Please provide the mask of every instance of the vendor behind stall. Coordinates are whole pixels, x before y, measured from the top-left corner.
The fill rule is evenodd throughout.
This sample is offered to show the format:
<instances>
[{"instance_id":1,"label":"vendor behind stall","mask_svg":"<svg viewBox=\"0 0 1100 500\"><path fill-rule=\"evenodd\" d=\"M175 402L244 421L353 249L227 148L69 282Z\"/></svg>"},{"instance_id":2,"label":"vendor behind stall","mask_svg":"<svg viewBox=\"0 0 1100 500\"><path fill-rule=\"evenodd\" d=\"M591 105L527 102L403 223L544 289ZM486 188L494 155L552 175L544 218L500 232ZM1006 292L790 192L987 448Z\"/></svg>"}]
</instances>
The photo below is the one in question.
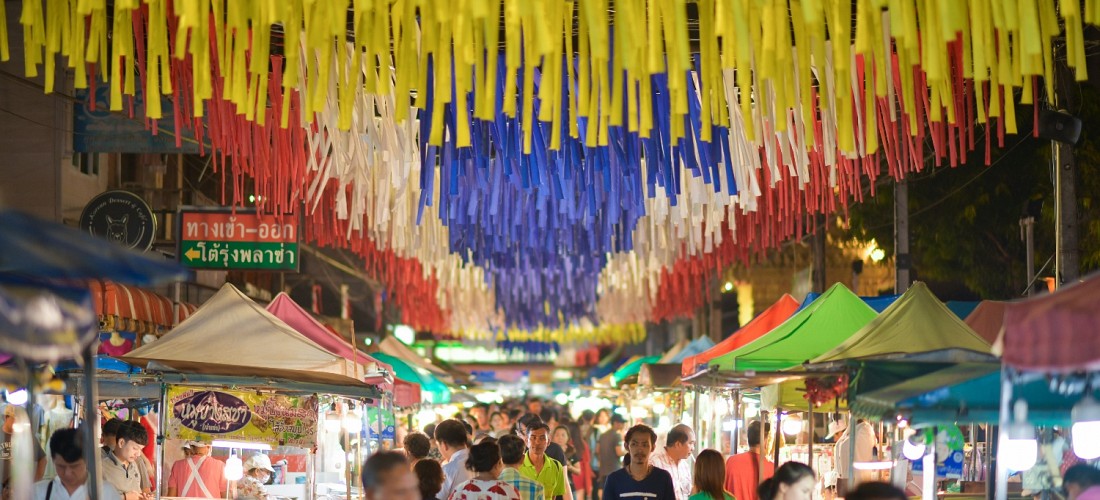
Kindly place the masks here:
<instances>
[{"instance_id":1,"label":"vendor behind stall","mask_svg":"<svg viewBox=\"0 0 1100 500\"><path fill-rule=\"evenodd\" d=\"M267 500L271 498L266 492L264 486L268 481L274 472L270 459L267 455L260 453L251 456L244 464L245 475L241 480L237 489L238 493L237 500Z\"/></svg>"},{"instance_id":2,"label":"vendor behind stall","mask_svg":"<svg viewBox=\"0 0 1100 500\"><path fill-rule=\"evenodd\" d=\"M179 496L199 498L224 498L227 491L227 483L224 472L225 466L223 462L210 457L211 448L209 443L198 441L186 441L184 445L186 457L174 463L170 471L166 492L168 496Z\"/></svg>"}]
</instances>

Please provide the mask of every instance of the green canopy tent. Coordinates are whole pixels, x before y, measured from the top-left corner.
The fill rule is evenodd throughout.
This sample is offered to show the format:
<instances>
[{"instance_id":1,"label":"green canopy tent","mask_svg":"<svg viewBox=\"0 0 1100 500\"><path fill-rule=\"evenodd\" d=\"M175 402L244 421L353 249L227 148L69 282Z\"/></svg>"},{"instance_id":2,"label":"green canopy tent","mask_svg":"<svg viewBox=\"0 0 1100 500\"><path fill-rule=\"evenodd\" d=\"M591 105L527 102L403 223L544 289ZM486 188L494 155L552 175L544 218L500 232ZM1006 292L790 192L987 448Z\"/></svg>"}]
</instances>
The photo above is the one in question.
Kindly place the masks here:
<instances>
[{"instance_id":1,"label":"green canopy tent","mask_svg":"<svg viewBox=\"0 0 1100 500\"><path fill-rule=\"evenodd\" d=\"M642 365L647 364L656 364L661 358L661 356L647 356L632 360L622 366L612 374L611 381L611 386L616 387L622 385L625 380L632 377L636 379L641 369Z\"/></svg>"},{"instance_id":2,"label":"green canopy tent","mask_svg":"<svg viewBox=\"0 0 1100 500\"><path fill-rule=\"evenodd\" d=\"M892 419L900 414L916 424L963 423L997 423L999 419L1002 386L1000 365L996 363L961 363L948 366L855 395L852 410L855 414L872 419ZM1037 425L1059 425L1070 424L1070 410L1082 397L1078 394L1067 396L1050 391L1050 381L1040 376L1028 376L1015 381L1012 396L1026 400L1029 406L1028 420ZM885 373L897 373L901 370L918 370L923 363L882 363L869 364L860 370L860 378L873 380ZM1100 390L1093 393L1100 398Z\"/></svg>"},{"instance_id":3,"label":"green canopy tent","mask_svg":"<svg viewBox=\"0 0 1100 500\"><path fill-rule=\"evenodd\" d=\"M809 371L847 371L852 365L851 360L873 359L877 360L898 359L905 361L904 377L915 377L961 362L996 362L996 358L991 355L989 343L960 319L921 282L916 282L900 297L877 317L835 348L813 359L805 368ZM792 380L767 389L765 399L784 409L801 409L806 407L802 380ZM874 388L900 380L888 373L881 373L875 381ZM864 391L871 389L866 386L868 377L863 377ZM921 366L920 361L936 363Z\"/></svg>"},{"instance_id":4,"label":"green canopy tent","mask_svg":"<svg viewBox=\"0 0 1100 500\"><path fill-rule=\"evenodd\" d=\"M709 365L721 371L782 371L797 367L807 360L815 358L837 347L876 317L877 313L859 297L838 283L806 307L792 316L776 328L747 345L712 360Z\"/></svg>"},{"instance_id":5,"label":"green canopy tent","mask_svg":"<svg viewBox=\"0 0 1100 500\"><path fill-rule=\"evenodd\" d=\"M381 352L371 354L374 358L384 363L391 365L397 378L420 385L423 391L429 395L432 403L437 404L450 402L451 392L447 385L426 370L422 372L404 360Z\"/></svg>"},{"instance_id":6,"label":"green canopy tent","mask_svg":"<svg viewBox=\"0 0 1100 500\"><path fill-rule=\"evenodd\" d=\"M896 301L862 328L831 350L813 359L811 363L816 364L854 359L904 358L911 360L918 358L942 361L991 360L989 343L962 321L921 282L916 282Z\"/></svg>"}]
</instances>

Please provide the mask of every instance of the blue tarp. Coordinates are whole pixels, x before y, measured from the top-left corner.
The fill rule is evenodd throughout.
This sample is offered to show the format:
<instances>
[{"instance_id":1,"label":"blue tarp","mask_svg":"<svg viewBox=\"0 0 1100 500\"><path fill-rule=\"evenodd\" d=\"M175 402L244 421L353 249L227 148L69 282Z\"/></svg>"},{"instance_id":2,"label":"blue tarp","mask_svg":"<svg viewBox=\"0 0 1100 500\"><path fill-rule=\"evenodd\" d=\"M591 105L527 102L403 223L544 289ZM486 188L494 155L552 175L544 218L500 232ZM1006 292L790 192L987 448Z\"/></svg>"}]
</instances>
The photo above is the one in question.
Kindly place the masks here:
<instances>
[{"instance_id":1,"label":"blue tarp","mask_svg":"<svg viewBox=\"0 0 1100 500\"><path fill-rule=\"evenodd\" d=\"M149 286L186 278L188 274L187 270L175 262L161 258L149 257L79 230L56 223L45 221L14 210L2 209L0 216L0 273L11 273L46 280L82 281L99 279L141 286Z\"/></svg>"},{"instance_id":2,"label":"blue tarp","mask_svg":"<svg viewBox=\"0 0 1100 500\"><path fill-rule=\"evenodd\" d=\"M682 363L687 357L696 355L706 351L713 347L716 344L708 337L704 336L696 339L691 342L675 356L669 360L669 363Z\"/></svg>"},{"instance_id":3,"label":"blue tarp","mask_svg":"<svg viewBox=\"0 0 1100 500\"><path fill-rule=\"evenodd\" d=\"M98 329L98 320L95 313L90 292L86 289L43 282L14 275L0 274L0 351L31 361L51 362L79 357L84 347L95 339Z\"/></svg>"},{"instance_id":4,"label":"blue tarp","mask_svg":"<svg viewBox=\"0 0 1100 500\"><path fill-rule=\"evenodd\" d=\"M980 301L947 301L946 306L959 318L965 320L977 307L980 303Z\"/></svg>"},{"instance_id":5,"label":"blue tarp","mask_svg":"<svg viewBox=\"0 0 1100 500\"><path fill-rule=\"evenodd\" d=\"M897 300L902 295L884 295L873 297L859 297L863 302L877 313L881 313ZM823 294L812 292L806 296L796 313L802 310Z\"/></svg>"}]
</instances>

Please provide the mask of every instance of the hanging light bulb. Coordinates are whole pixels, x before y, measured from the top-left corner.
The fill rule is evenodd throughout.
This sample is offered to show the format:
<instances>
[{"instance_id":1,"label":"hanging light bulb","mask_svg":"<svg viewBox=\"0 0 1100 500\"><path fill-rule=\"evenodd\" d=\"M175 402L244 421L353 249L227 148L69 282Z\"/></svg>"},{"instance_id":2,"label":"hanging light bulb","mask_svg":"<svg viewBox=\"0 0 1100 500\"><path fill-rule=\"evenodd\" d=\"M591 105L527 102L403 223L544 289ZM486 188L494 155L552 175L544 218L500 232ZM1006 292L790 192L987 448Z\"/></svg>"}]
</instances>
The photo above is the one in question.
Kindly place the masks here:
<instances>
[{"instance_id":1,"label":"hanging light bulb","mask_svg":"<svg viewBox=\"0 0 1100 500\"><path fill-rule=\"evenodd\" d=\"M1027 420L1028 407L1026 401L1021 399L1016 401L1014 408L1014 420L1008 425L1004 435L1006 439L1001 447L998 458L1008 470L1019 471L1025 471L1034 466L1037 460L1038 447L1035 429Z\"/></svg>"},{"instance_id":2,"label":"hanging light bulb","mask_svg":"<svg viewBox=\"0 0 1100 500\"><path fill-rule=\"evenodd\" d=\"M224 469L224 475L227 480L232 481L240 480L243 476L243 464L241 460L237 455L236 450L232 450L230 456L226 461Z\"/></svg>"},{"instance_id":3,"label":"hanging light bulb","mask_svg":"<svg viewBox=\"0 0 1100 500\"><path fill-rule=\"evenodd\" d=\"M19 389L11 392L7 392L6 397L8 403L14 405L20 406L26 404L28 400L28 392L24 389Z\"/></svg>"},{"instance_id":4,"label":"hanging light bulb","mask_svg":"<svg viewBox=\"0 0 1100 500\"><path fill-rule=\"evenodd\" d=\"M782 422L782 431L785 435L794 436L802 432L804 425L802 418L796 415L787 415Z\"/></svg>"},{"instance_id":5,"label":"hanging light bulb","mask_svg":"<svg viewBox=\"0 0 1100 500\"><path fill-rule=\"evenodd\" d=\"M1072 430L1072 445L1074 453L1080 458L1088 460L1100 458L1100 405L1087 390L1085 396L1073 408L1071 414L1073 423Z\"/></svg>"},{"instance_id":6,"label":"hanging light bulb","mask_svg":"<svg viewBox=\"0 0 1100 500\"><path fill-rule=\"evenodd\" d=\"M909 460L914 461L921 459L925 454L927 450L926 437L924 433L919 432L911 435L904 440L902 447L902 453L905 458Z\"/></svg>"}]
</instances>

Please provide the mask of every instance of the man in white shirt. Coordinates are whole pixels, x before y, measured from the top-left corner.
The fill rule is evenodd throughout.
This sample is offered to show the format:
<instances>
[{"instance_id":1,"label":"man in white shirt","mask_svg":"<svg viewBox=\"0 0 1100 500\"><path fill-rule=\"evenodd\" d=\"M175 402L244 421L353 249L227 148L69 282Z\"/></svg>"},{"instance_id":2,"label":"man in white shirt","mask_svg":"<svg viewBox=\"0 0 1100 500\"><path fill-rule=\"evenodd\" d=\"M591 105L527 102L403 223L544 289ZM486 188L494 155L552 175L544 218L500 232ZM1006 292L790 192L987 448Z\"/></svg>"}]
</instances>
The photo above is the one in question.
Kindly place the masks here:
<instances>
[{"instance_id":1,"label":"man in white shirt","mask_svg":"<svg viewBox=\"0 0 1100 500\"><path fill-rule=\"evenodd\" d=\"M34 500L85 500L87 496L86 485L88 478L88 471L83 452L81 429L58 429L51 437L49 442L50 452L57 476L50 480L39 481L35 485ZM98 498L102 500L118 500L119 496L112 487L101 488Z\"/></svg>"},{"instance_id":2,"label":"man in white shirt","mask_svg":"<svg viewBox=\"0 0 1100 500\"><path fill-rule=\"evenodd\" d=\"M665 470L669 472L672 478L677 500L687 500L691 493L693 483L691 467L688 460L692 456L695 439L693 430L685 424L678 424L670 429L666 438L666 445L652 454L649 460L650 464Z\"/></svg>"},{"instance_id":3,"label":"man in white shirt","mask_svg":"<svg viewBox=\"0 0 1100 500\"><path fill-rule=\"evenodd\" d=\"M443 458L442 467L445 478L442 488L437 496L437 500L447 500L454 489L463 483L472 478L472 474L466 467L466 462L469 455L468 448L468 437L465 426L457 420L450 419L442 422L436 426L434 437L438 444L439 450Z\"/></svg>"}]
</instances>

